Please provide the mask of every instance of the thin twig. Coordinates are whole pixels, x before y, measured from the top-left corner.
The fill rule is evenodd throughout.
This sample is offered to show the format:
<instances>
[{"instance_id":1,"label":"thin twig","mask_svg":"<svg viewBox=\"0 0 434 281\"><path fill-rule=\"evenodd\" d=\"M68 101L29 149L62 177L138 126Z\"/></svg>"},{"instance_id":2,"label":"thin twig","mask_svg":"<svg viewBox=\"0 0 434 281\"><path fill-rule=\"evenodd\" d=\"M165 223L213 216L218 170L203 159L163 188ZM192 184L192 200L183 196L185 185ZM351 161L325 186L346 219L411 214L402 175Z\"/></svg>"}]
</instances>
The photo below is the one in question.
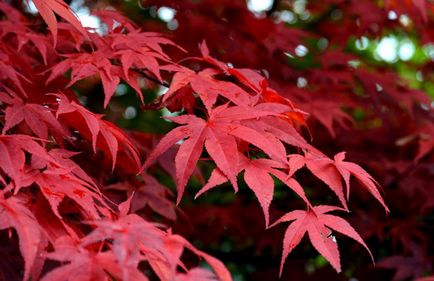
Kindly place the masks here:
<instances>
[{"instance_id":1,"label":"thin twig","mask_svg":"<svg viewBox=\"0 0 434 281\"><path fill-rule=\"evenodd\" d=\"M267 17L273 16L271 15L278 9L280 2L279 0L274 0L272 5L270 9L269 11L268 9L267 13L266 11Z\"/></svg>"},{"instance_id":2,"label":"thin twig","mask_svg":"<svg viewBox=\"0 0 434 281\"><path fill-rule=\"evenodd\" d=\"M146 78L147 79L154 82L155 83L165 87L168 88L170 87L169 83L168 83L164 81L159 81L158 79L151 76L144 71L140 69L132 68L129 69L140 74Z\"/></svg>"},{"instance_id":3,"label":"thin twig","mask_svg":"<svg viewBox=\"0 0 434 281\"><path fill-rule=\"evenodd\" d=\"M166 82L164 81L159 81L158 79L153 77L148 74L143 70L135 68L129 68L130 70L140 74L147 79L155 83L165 87L168 88L171 86ZM112 64L116 65L121 66L120 64L114 63Z\"/></svg>"}]
</instances>

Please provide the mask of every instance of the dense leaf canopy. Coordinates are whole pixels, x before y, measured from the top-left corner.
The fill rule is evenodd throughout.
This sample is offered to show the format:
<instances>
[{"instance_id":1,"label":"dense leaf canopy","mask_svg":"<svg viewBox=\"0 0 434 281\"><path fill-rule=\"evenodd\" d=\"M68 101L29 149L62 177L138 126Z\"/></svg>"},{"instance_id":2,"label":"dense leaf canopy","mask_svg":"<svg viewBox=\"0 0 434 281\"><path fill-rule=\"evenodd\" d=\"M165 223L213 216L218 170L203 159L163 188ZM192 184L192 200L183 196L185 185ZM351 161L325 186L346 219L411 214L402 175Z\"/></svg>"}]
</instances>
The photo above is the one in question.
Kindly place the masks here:
<instances>
[{"instance_id":1,"label":"dense leaf canopy","mask_svg":"<svg viewBox=\"0 0 434 281\"><path fill-rule=\"evenodd\" d=\"M210 280L407 280L430 281L433 269L434 145L433 101L434 89L434 3L429 0L391 0L381 1L331 0L319 1L135 0L65 1L61 0L5 1L0 2L0 240L0 280Z\"/></svg>"}]
</instances>

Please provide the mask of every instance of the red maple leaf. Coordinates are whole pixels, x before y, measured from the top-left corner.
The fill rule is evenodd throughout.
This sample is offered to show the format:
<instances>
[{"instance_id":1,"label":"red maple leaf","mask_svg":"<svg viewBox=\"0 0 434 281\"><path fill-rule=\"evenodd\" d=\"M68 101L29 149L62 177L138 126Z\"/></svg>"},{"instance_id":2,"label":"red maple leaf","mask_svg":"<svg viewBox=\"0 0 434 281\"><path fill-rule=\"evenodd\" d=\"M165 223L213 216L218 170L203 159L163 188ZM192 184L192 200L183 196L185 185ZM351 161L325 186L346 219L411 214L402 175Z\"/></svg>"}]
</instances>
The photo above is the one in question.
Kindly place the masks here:
<instances>
[{"instance_id":1,"label":"red maple leaf","mask_svg":"<svg viewBox=\"0 0 434 281\"><path fill-rule=\"evenodd\" d=\"M85 108L74 101L69 101L64 95L57 95L58 99L58 109L55 116L64 120L64 122L76 130L85 138L90 141L95 152L97 147L104 151L108 155L110 156L112 163L112 169L114 169L118 154L123 153L130 159L137 168L140 167L140 159L137 150L124 132L109 122L101 119L102 116L92 113Z\"/></svg>"},{"instance_id":2,"label":"red maple leaf","mask_svg":"<svg viewBox=\"0 0 434 281\"><path fill-rule=\"evenodd\" d=\"M218 97L222 96L237 105L251 105L254 99L246 91L234 84L226 81L221 81L212 77L219 73L219 71L209 68L203 70L197 73L187 68L180 68L175 74L168 92L163 96L163 102L175 95L182 89L187 86L191 86L194 92L198 94L208 111L211 111L213 106L216 102Z\"/></svg>"},{"instance_id":3,"label":"red maple leaf","mask_svg":"<svg viewBox=\"0 0 434 281\"><path fill-rule=\"evenodd\" d=\"M174 196L169 189L161 184L152 176L146 174L142 175L145 183L140 183L138 187L135 188L127 182L123 182L105 186L104 189L111 190L127 191L130 196L132 193L131 206L131 211L136 212L139 210L148 206L155 212L168 219L172 220L176 220L176 215L174 203L170 199Z\"/></svg>"},{"instance_id":4,"label":"red maple leaf","mask_svg":"<svg viewBox=\"0 0 434 281\"><path fill-rule=\"evenodd\" d=\"M282 272L284 263L289 253L298 245L307 231L309 239L316 250L339 272L341 271L339 253L336 239L332 234L332 230L336 231L355 240L363 246L369 253L373 259L371 252L359 234L353 229L351 225L342 218L332 215L326 213L337 210L342 210L341 208L330 206L316 206L305 211L299 210L289 212L276 221L272 226L284 222L292 221L287 230L283 242L283 251L280 269L280 275Z\"/></svg>"},{"instance_id":5,"label":"red maple leaf","mask_svg":"<svg viewBox=\"0 0 434 281\"><path fill-rule=\"evenodd\" d=\"M32 137L25 135L0 135L0 153L3 157L0 157L0 168L13 182L13 187L15 188L15 192L18 192L21 187L29 185L28 179L24 173L26 161L26 157L25 152L26 152L39 157L49 162L54 161L44 148ZM6 182L0 173L0 181L6 185Z\"/></svg>"},{"instance_id":6,"label":"red maple leaf","mask_svg":"<svg viewBox=\"0 0 434 281\"><path fill-rule=\"evenodd\" d=\"M70 9L66 3L61 0L33 0L34 4L38 10L41 16L47 24L53 36L55 46L57 43L57 34L58 30L57 25L57 21L55 15L55 13L64 19L82 33L84 37L88 37L86 30L82 26L80 22Z\"/></svg>"},{"instance_id":7,"label":"red maple leaf","mask_svg":"<svg viewBox=\"0 0 434 281\"><path fill-rule=\"evenodd\" d=\"M161 139L160 143L155 148L144 164L145 168L149 166L154 160L177 142L183 139L187 139L181 145L178 151L175 159L178 194L177 201L179 203L188 180L193 172L202 152L204 146L211 157L221 172L227 176L233 186L237 190L236 176L238 172L238 149L237 139L253 144L272 158L281 161L285 161L285 149L282 143L272 135L267 133L262 133L246 126L242 125L241 121L252 119L260 119L261 117L277 115L280 113L271 107L267 108L261 104L256 107L244 107L238 106L228 107L228 105L220 106L211 111L209 119L206 121L193 115L187 115L171 118L172 121L184 125L174 129Z\"/></svg>"},{"instance_id":8,"label":"red maple leaf","mask_svg":"<svg viewBox=\"0 0 434 281\"><path fill-rule=\"evenodd\" d=\"M305 157L298 155L290 155L289 157L292 168L289 175L292 175L299 169L306 165L309 170L317 177L325 183L337 196L346 210L348 206L346 202L349 198L350 190L350 177L352 176L356 178L362 186L366 188L383 206L387 213L389 210L384 201L378 189L378 183L365 170L355 163L344 161L345 156L345 152L342 152L335 155L334 160L330 159L321 153L319 154L306 152ZM346 200L345 197L341 177L343 177L346 187Z\"/></svg>"},{"instance_id":9,"label":"red maple leaf","mask_svg":"<svg viewBox=\"0 0 434 281\"><path fill-rule=\"evenodd\" d=\"M18 234L21 253L25 262L24 273L23 280L28 280L32 272L32 269L41 246L44 245L42 232L39 224L33 214L25 204L25 199L15 196L5 198L4 193L0 191L0 230L11 228L14 228Z\"/></svg>"},{"instance_id":10,"label":"red maple leaf","mask_svg":"<svg viewBox=\"0 0 434 281\"><path fill-rule=\"evenodd\" d=\"M305 194L303 189L295 179L289 177L279 169L287 169L288 166L273 160L267 159L259 159L251 160L242 155L239 155L239 162L238 173L244 170L244 179L249 188L254 192L263 210L266 228L269 226L269 209L274 192L274 181L271 175L274 175L304 200L309 207L311 205ZM211 174L206 185L203 186L195 196L196 198L216 186L224 183L228 181L228 179L217 167Z\"/></svg>"},{"instance_id":11,"label":"red maple leaf","mask_svg":"<svg viewBox=\"0 0 434 281\"><path fill-rule=\"evenodd\" d=\"M109 251L95 253L79 245L67 236L56 240L54 244L55 251L46 254L47 259L55 260L63 263L63 265L52 270L41 279L43 281L51 281L62 280L77 281L81 280L86 281L108 281L113 278L111 277L122 278L121 271L128 271L129 280L147 281L148 279L136 268L121 268L117 262L113 252Z\"/></svg>"},{"instance_id":12,"label":"red maple leaf","mask_svg":"<svg viewBox=\"0 0 434 281\"><path fill-rule=\"evenodd\" d=\"M40 104L28 103L23 102L19 97L15 97L5 111L5 123L3 129L3 135L10 129L24 121L37 137L44 139L48 139L49 130L59 141L64 135L68 135L66 131L53 114L51 109Z\"/></svg>"}]
</instances>

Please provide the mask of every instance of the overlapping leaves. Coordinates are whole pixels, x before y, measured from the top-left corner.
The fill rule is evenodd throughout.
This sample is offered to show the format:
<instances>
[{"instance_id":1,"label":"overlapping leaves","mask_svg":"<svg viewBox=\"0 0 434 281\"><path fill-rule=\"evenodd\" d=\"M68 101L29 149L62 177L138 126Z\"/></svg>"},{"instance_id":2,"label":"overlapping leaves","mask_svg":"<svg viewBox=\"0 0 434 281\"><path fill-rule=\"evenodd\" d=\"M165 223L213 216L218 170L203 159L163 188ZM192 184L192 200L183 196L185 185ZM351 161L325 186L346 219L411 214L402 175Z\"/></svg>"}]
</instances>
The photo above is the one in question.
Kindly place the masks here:
<instances>
[{"instance_id":1,"label":"overlapping leaves","mask_svg":"<svg viewBox=\"0 0 434 281\"><path fill-rule=\"evenodd\" d=\"M170 219L174 219L174 211L161 210L156 201L164 199L165 207L172 207L162 192L146 192L145 188L162 188L155 179L146 174L135 175L141 165L139 153L126 133L115 125L89 110L79 102L70 90L77 82L99 76L105 97L103 104L106 109L121 79L130 85L143 103L142 92L137 79L166 85L163 76L171 77L170 88L162 99L161 106L170 102L190 113L168 119L179 126L167 133L153 149L142 168L148 169L156 159L175 145L180 144L174 160L178 204L201 157L208 157L217 167L197 196L228 180L238 192L238 175L244 172L243 179L256 196L263 210L266 228L270 225L269 211L274 193L275 178L284 183L306 203L307 211L296 210L285 215L275 223L292 221L285 235L282 263L306 232L315 248L329 261L336 270L340 271L339 251L330 232L334 230L352 238L368 249L362 239L344 219L326 213L340 208L329 206L313 206L296 177L297 171L305 166L334 192L346 211L350 190L350 177L354 177L387 209L373 178L358 165L345 161L343 152L330 159L307 142L298 129L306 124L304 118L306 114L269 86L265 78L253 70L233 68L211 56L204 42L200 47L203 57L194 59L206 65L194 69L174 63L162 49L171 46L183 50L169 40L156 33L143 32L130 22L114 12L100 13L108 28L107 34L88 33L65 3L59 0L33 0L53 37L54 45L41 34L37 34L27 27L29 23L12 12L8 16L20 27L13 33L29 63L16 66L11 61L19 55L7 41L0 44L0 98L4 119L0 141L0 229L14 228L17 233L24 262L24 281L30 277L37 279L43 270L43 257L61 262L60 266L45 274L42 280L109 280L113 277L125 280L149 280L138 266L144 260L161 280L231 280L230 274L221 262L197 249L184 239L129 211L133 198L146 199L153 210ZM102 192L113 188L113 172L118 173L126 186L142 186L136 194L128 191L125 203L116 204ZM99 149L111 163L111 170L106 170L104 165L88 172L82 167L102 164L72 150L88 145L95 154ZM57 42L60 28L55 13L69 23L64 29L81 33L80 37L68 47ZM199 268L188 269L181 260L186 249L210 264L213 272ZM286 42L266 37L266 48L272 53L286 46ZM292 33L280 24L278 34ZM44 62L34 58L34 46ZM3 31L11 25L0 25L4 36L10 35ZM347 186L345 196L341 177ZM134 203L138 210L145 205ZM4 11L9 10L2 4L0 8ZM188 94L188 102L182 99ZM30 93L33 84L36 89Z\"/></svg>"}]
</instances>

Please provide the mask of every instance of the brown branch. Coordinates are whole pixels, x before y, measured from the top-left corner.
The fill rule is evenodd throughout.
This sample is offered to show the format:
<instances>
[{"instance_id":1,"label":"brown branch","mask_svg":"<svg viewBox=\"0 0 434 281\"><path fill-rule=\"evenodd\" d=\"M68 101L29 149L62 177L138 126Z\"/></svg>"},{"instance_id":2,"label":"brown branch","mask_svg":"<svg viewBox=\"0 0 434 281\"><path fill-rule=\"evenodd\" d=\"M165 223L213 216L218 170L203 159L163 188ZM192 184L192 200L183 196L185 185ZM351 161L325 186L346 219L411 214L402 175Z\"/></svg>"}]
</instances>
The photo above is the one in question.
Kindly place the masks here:
<instances>
[{"instance_id":1,"label":"brown branch","mask_svg":"<svg viewBox=\"0 0 434 281\"><path fill-rule=\"evenodd\" d=\"M165 82L166 81L161 81L145 72L145 70L134 68L129 68L130 70L135 72L141 75L145 78L155 83L165 87L168 88L170 87L169 83ZM121 65L117 63L113 63L113 65L121 66Z\"/></svg>"},{"instance_id":2,"label":"brown branch","mask_svg":"<svg viewBox=\"0 0 434 281\"><path fill-rule=\"evenodd\" d=\"M272 5L270 9L270 11L269 9L266 13L267 17L273 16L272 15L273 13L278 10L279 4L280 4L280 0L274 0Z\"/></svg>"}]
</instances>

